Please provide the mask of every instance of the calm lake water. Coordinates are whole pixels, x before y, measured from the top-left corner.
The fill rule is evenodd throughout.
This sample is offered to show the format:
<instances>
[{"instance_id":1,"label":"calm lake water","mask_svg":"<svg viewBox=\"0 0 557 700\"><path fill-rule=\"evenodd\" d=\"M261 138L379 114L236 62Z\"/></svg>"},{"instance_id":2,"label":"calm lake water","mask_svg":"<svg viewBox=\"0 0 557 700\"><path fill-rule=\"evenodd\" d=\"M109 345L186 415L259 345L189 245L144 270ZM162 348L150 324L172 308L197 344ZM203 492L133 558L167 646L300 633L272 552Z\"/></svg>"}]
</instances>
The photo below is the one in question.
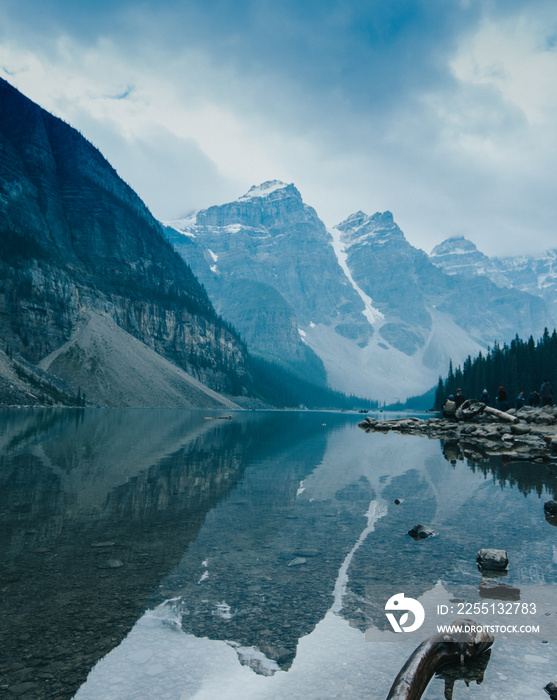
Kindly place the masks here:
<instances>
[{"instance_id":1,"label":"calm lake water","mask_svg":"<svg viewBox=\"0 0 557 700\"><path fill-rule=\"evenodd\" d=\"M457 460L449 447L425 438L363 433L357 414L306 412L240 412L225 420L222 413L160 410L0 410L0 697L93 700L216 700L302 700L386 698L395 676L418 643L434 631L433 623L449 624L460 615L432 616L442 604L456 612L464 603L514 601L537 605L537 611L506 615L508 624L548 623L538 635L496 635L488 666L433 679L423 698L439 700L454 682L453 698L544 699L544 685L557 679L557 637L549 623L557 620L557 530L544 518L543 503L554 496L556 473L543 464L492 462L472 464ZM385 601L399 592L423 602L427 622L413 635L393 632L385 614ZM476 554L483 547L506 549L510 560L508 576L490 580L504 592L481 593ZM439 535L416 542L406 532L419 522L433 527Z\"/></svg>"}]
</instances>

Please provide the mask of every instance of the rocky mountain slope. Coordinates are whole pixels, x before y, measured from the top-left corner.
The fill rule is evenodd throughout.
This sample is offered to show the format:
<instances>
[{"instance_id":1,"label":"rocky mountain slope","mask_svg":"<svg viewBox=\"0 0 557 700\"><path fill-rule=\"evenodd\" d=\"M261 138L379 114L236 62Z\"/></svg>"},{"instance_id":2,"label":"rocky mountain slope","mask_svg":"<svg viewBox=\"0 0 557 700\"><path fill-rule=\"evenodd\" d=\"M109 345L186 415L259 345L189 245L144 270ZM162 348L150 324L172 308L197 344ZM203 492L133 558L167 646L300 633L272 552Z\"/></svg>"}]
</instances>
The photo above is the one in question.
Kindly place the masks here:
<instances>
[{"instance_id":1,"label":"rocky mountain slope","mask_svg":"<svg viewBox=\"0 0 557 700\"><path fill-rule=\"evenodd\" d=\"M254 188L234 202L209 208L185 220L169 223L165 235L192 266L219 312L236 326L252 346L265 357L273 357L307 375L318 376L317 355L326 373L326 381L335 389L389 402L424 392L436 383L439 375L446 373L450 359L457 363L495 342L542 331L547 320L545 305L539 297L513 289L501 288L485 277L447 274L432 262L426 253L411 246L389 212L370 216L358 211L329 232L311 207L307 206L295 186L272 180Z\"/></svg>"},{"instance_id":2,"label":"rocky mountain slope","mask_svg":"<svg viewBox=\"0 0 557 700\"><path fill-rule=\"evenodd\" d=\"M0 337L13 354L35 364L70 341L90 319L90 312L107 322L94 328L118 326L120 342L123 334L129 334L127 368L140 363L148 351L167 360L217 392L244 393L250 382L246 349L234 331L218 317L206 293L184 261L172 250L158 223L135 193L126 185L99 152L75 130L39 107L4 81L0 80ZM97 382L99 366L117 355L109 351L101 358L93 352L88 359L88 374L63 371L60 355L56 367L75 391L97 385L96 401L103 406L117 403L109 383ZM136 392L144 380L137 376L131 385L118 387L127 396L126 405L151 405L145 391L142 400ZM116 338L116 333L105 333L103 343ZM181 405L193 405L186 392ZM208 405L214 405L214 396L211 392Z\"/></svg>"},{"instance_id":3,"label":"rocky mountain slope","mask_svg":"<svg viewBox=\"0 0 557 700\"><path fill-rule=\"evenodd\" d=\"M330 235L314 210L305 204L295 186L273 181L252 189L236 201L199 212L194 219L172 222L167 229L167 236L184 259L188 260L196 276L202 281L218 311L239 330L251 349L294 370L307 379L324 383L326 378L322 362L304 340L307 329L322 324L340 336L364 346L373 332L363 315L364 304L347 281L330 244Z\"/></svg>"},{"instance_id":4,"label":"rocky mountain slope","mask_svg":"<svg viewBox=\"0 0 557 700\"><path fill-rule=\"evenodd\" d=\"M480 252L472 242L462 237L448 239L434 248L430 255L431 261L449 275L458 273L467 277L482 276L488 278L500 287L516 289L541 298L545 301L549 316L548 323L551 327L557 326L557 249L551 249L540 255L535 256L495 257L491 258Z\"/></svg>"}]
</instances>

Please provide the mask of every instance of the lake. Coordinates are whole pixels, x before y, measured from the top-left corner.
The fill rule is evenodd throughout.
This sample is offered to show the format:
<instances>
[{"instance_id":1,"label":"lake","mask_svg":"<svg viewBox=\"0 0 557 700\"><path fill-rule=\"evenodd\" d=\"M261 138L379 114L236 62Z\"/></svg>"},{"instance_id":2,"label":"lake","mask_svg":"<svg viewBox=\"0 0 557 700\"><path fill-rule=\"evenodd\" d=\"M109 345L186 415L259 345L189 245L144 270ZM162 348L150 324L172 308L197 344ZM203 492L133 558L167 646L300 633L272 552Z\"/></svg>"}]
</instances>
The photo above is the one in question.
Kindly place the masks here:
<instances>
[{"instance_id":1,"label":"lake","mask_svg":"<svg viewBox=\"0 0 557 700\"><path fill-rule=\"evenodd\" d=\"M544 516L543 503L555 496L556 470L541 463L460 462L450 445L423 438L362 432L358 414L327 412L218 412L177 410L7 409L0 410L0 697L91 700L166 699L227 700L304 700L386 698L395 676L420 641L479 604L480 615L464 615L482 623L540 627L540 631L496 633L491 652L477 668L450 669L433 679L423 697L432 700L446 697L484 699L545 698L544 685L557 679L557 632L557 530ZM395 632L386 616L386 601L400 593L421 603L426 622L414 632ZM481 548L505 549L510 561L506 576L479 572L475 556ZM439 534L416 542L407 531L420 522ZM498 603L512 605L510 610L495 610Z\"/></svg>"}]
</instances>

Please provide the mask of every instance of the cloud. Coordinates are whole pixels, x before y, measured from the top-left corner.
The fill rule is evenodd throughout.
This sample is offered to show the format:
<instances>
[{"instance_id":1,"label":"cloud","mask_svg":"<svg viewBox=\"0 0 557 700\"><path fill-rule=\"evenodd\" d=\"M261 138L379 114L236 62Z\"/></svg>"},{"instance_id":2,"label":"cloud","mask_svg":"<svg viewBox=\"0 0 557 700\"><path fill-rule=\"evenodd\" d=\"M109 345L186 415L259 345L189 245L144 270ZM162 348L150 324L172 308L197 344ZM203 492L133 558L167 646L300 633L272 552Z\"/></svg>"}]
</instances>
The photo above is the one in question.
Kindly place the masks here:
<instances>
[{"instance_id":1,"label":"cloud","mask_svg":"<svg viewBox=\"0 0 557 700\"><path fill-rule=\"evenodd\" d=\"M110 151L111 163L123 178L146 202L154 216L161 220L177 219L193 210L210 206L217 201L227 201L238 196L236 189L218 170L214 162L210 160L194 140L178 137L163 127L156 125L149 126L140 133L124 138L118 124L92 120L86 115L79 119L81 127L93 143L103 143L103 152Z\"/></svg>"},{"instance_id":2,"label":"cloud","mask_svg":"<svg viewBox=\"0 0 557 700\"><path fill-rule=\"evenodd\" d=\"M554 164L557 153L557 91L555 86L557 19L555 4L544 0L320 0L237 0L168 0L73 2L58 0L9 0L0 11L0 63L12 84L89 136L160 217L173 218L185 208L203 206L239 196L255 183L275 178L294 182L326 222L333 225L355 210L391 210L413 244L428 250L448 235L467 235L488 253L545 248L555 244Z\"/></svg>"}]
</instances>

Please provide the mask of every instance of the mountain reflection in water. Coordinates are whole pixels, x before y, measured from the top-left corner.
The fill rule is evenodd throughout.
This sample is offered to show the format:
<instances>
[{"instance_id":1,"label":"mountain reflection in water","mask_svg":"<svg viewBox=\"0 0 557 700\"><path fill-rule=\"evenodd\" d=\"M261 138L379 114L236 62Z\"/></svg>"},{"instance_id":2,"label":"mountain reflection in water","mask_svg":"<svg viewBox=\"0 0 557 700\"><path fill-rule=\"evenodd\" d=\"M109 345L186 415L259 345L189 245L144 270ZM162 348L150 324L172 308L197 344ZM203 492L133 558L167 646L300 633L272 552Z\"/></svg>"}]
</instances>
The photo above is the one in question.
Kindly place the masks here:
<instances>
[{"instance_id":1,"label":"mountain reflection in water","mask_svg":"<svg viewBox=\"0 0 557 700\"><path fill-rule=\"evenodd\" d=\"M2 411L0 475L0 537L2 688L29 683L30 696L49 698L78 698L268 698L385 697L393 679L415 645L365 642L365 627L387 632L388 624L380 600L395 593L434 590L442 581L477 585L476 552L487 545L507 549L511 562L508 584L555 584L552 532L542 513L555 477L540 465L452 464L444 458L440 442L397 435L367 435L357 428L357 415L326 413L235 413L231 421L204 421L202 413L191 411ZM494 650L479 698L489 689L491 667L508 678L505 698L535 696L552 677L546 661L551 645L533 649L515 645L510 656ZM417 543L405 533L419 521L435 528L440 536ZM537 657L539 675L520 673L520 666ZM442 683L434 681L423 698L442 698Z\"/></svg>"}]
</instances>

